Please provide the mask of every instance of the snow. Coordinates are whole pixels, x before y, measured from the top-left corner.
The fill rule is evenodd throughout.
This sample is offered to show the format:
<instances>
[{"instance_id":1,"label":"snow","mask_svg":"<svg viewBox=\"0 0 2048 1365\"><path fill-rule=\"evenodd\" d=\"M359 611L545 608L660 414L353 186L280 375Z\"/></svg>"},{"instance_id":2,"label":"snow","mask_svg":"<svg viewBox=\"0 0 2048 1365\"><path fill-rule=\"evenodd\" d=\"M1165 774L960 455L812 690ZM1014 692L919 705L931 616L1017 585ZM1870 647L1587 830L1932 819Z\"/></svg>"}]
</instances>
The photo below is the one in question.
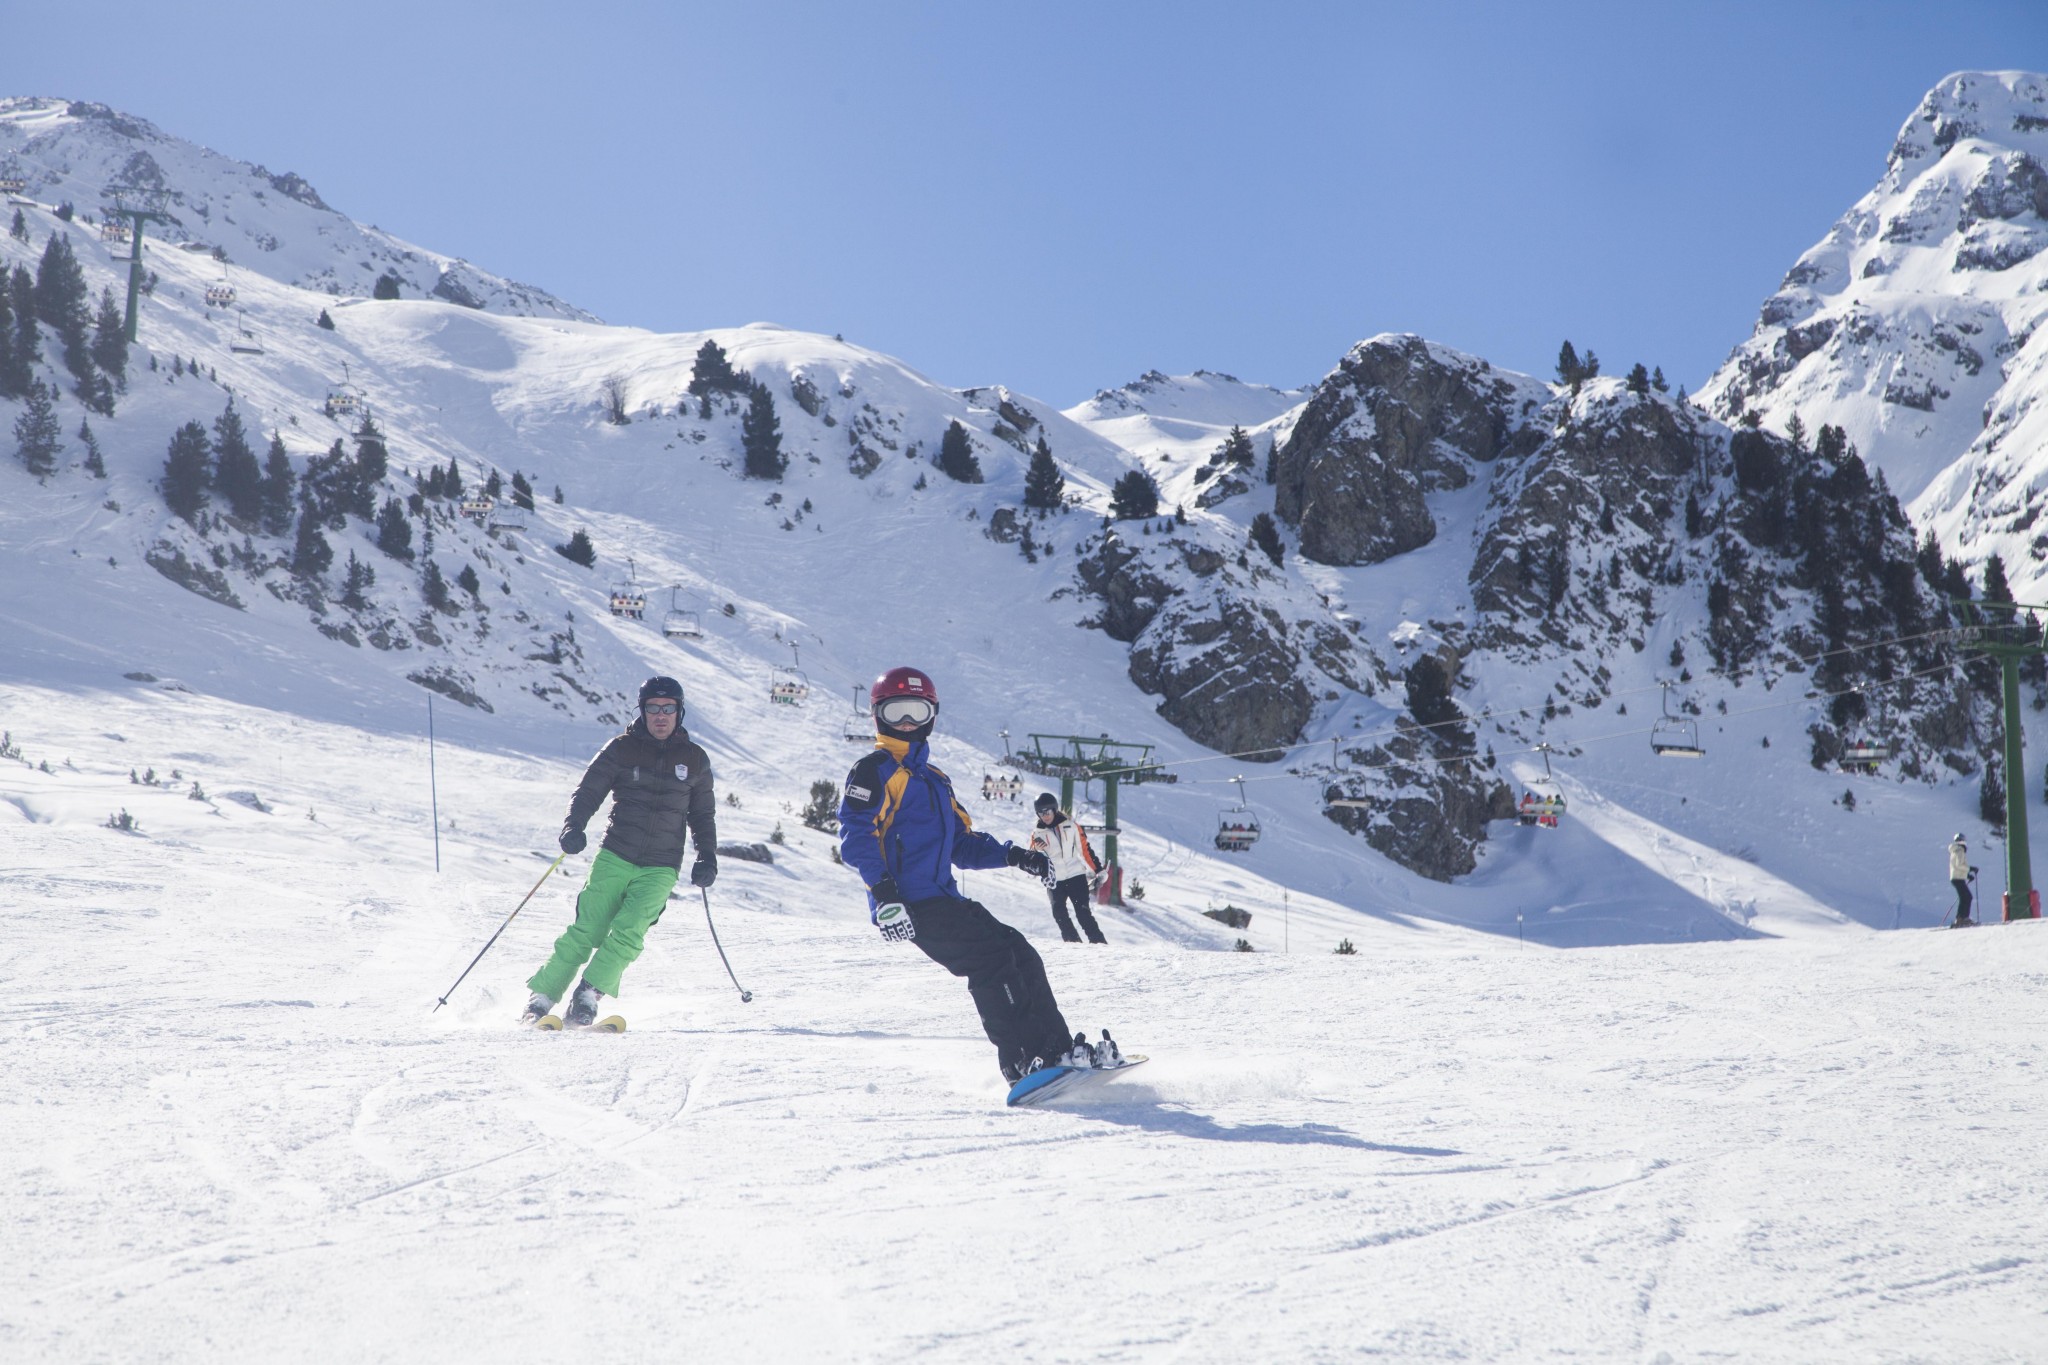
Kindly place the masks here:
<instances>
[{"instance_id":1,"label":"snow","mask_svg":"<svg viewBox=\"0 0 2048 1365\"><path fill-rule=\"evenodd\" d=\"M862 345L764 324L653 334L499 296L488 309L331 296L355 238L232 277L263 356L230 352L234 321L202 305L212 258L151 245L158 285L116 417L94 420L111 477L86 477L67 393L63 466L47 483L0 463L0 724L21 756L0 759L0 973L9 988L5 1243L0 1352L8 1360L688 1358L844 1360L1811 1359L2023 1360L2041 1338L2042 1182L2033 1175L2044 934L2038 923L1947 934L1942 844L1968 830L1996 916L1999 850L1982 837L1971 778L1930 786L1812 771L1803 732L1819 707L1796 675L1697 687L1705 761L1674 765L1643 743L1680 617L1657 618L1608 695L1545 729L1571 811L1558 831L1497 825L1473 876L1438 886L1389 863L1322 816L1329 739L1384 731L1400 688L1323 697L1305 740L1278 765L1202 751L1161 720L1073 588L1071 567L1119 472L1169 454L1184 481L1236 423L1265 447L1307 395L1208 375L1152 377L1065 414L999 385L953 391ZM867 927L860 887L796 813L861 752L841 734L854 687L901 661L931 668L944 704L935 750L984 828L1021 838L1028 806L979 802L975 780L1032 730L1150 742L1180 780L1120 792L1122 862L1146 897L1103 915L1110 946L1061 945L1037 884L1010 873L969 873L967 889L1038 944L1070 1021L1153 1057L1143 1073L1046 1112L1011 1112L962 985ZM437 563L478 570L481 597L440 618L358 521L332 539L379 570L369 617L436 630L389 651L324 636L280 570L224 569L243 609L202 600L142 564L160 540L212 561L154 491L170 431L236 401L258 446L275 429L299 465L351 431L318 408L346 374L390 438L395 488L429 465L528 473L541 497L524 532L431 519ZM431 1007L548 866L567 793L646 673L676 675L718 776L722 839L772 844L772 866L724 859L711 906L750 1005L737 999L686 889L626 977L623 1037L528 1035L512 1025L588 862L568 859L438 1013ZM1279 568L1264 599L1305 616L1322 603L1395 666L1471 609L1465 569L1492 490L1488 473L1432 501L1436 541L1379 566ZM677 405L707 338L776 395L791 470L775 487L737 477L737 415ZM1037 524L1038 560L986 535L1042 432L1065 468L1077 509ZM1510 772L1540 772L1513 713L1552 696L1552 676L1487 656L1469 692L1501 718L1478 729ZM58 131L104 161L105 121L19 100L0 105L0 151ZM248 170L167 140L151 151L210 204ZM1258 480L1189 527L1232 547L1273 496ZM1245 855L1216 853L1210 839L1239 777L1266 833ZM988 481L954 486L928 460L948 420L969 428ZM464 674L491 711L435 698L431 792L422 666ZM72 233L94 295L122 271L89 229ZM813 686L807 706L773 706L767 683L796 657ZM0 238L0 264L32 264L55 217L30 206L31 243ZM670 584L705 625L698 641L660 635ZM610 617L607 589L630 578L649 593L647 622ZM611 375L626 384L630 425L605 423L596 396ZM551 552L579 527L599 546L594 571ZM1248 909L1243 931L1202 912Z\"/></svg>"}]
</instances>

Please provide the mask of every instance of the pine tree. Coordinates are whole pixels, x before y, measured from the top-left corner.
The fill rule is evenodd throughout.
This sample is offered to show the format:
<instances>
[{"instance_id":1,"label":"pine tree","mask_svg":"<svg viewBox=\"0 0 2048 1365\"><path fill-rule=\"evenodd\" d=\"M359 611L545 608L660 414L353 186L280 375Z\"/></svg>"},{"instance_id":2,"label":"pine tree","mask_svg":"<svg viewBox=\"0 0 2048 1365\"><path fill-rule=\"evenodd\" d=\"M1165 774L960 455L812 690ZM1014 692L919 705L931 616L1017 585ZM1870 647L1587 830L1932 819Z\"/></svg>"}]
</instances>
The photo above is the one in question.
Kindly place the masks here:
<instances>
[{"instance_id":1,"label":"pine tree","mask_svg":"<svg viewBox=\"0 0 2048 1365\"><path fill-rule=\"evenodd\" d=\"M408 561L415 557L412 548L413 531L403 505L395 498L388 498L376 518L376 544L379 549L393 558Z\"/></svg>"},{"instance_id":2,"label":"pine tree","mask_svg":"<svg viewBox=\"0 0 2048 1365\"><path fill-rule=\"evenodd\" d=\"M572 535L567 543L555 547L557 553L573 562L586 567L593 567L596 557L594 547L586 531L579 527Z\"/></svg>"},{"instance_id":3,"label":"pine tree","mask_svg":"<svg viewBox=\"0 0 2048 1365\"><path fill-rule=\"evenodd\" d=\"M983 483L983 475L968 432L957 420L950 420L941 440L937 461L940 470L956 481L971 484Z\"/></svg>"},{"instance_id":4,"label":"pine tree","mask_svg":"<svg viewBox=\"0 0 2048 1365\"><path fill-rule=\"evenodd\" d=\"M444 495L454 500L464 497L464 485L456 458L452 455L443 480Z\"/></svg>"},{"instance_id":5,"label":"pine tree","mask_svg":"<svg viewBox=\"0 0 2048 1365\"><path fill-rule=\"evenodd\" d=\"M1251 543L1262 551L1276 567L1283 563L1284 551L1273 516L1269 512L1261 511L1254 516L1249 529Z\"/></svg>"},{"instance_id":6,"label":"pine tree","mask_svg":"<svg viewBox=\"0 0 2048 1365\"><path fill-rule=\"evenodd\" d=\"M354 514L367 518L371 515L378 486L385 479L388 469L388 452L381 433L369 415L365 414L355 435L356 451L352 474Z\"/></svg>"},{"instance_id":7,"label":"pine tree","mask_svg":"<svg viewBox=\"0 0 2048 1365\"><path fill-rule=\"evenodd\" d=\"M92 430L87 419L82 418L77 435L86 451L83 467L90 476L104 480L107 476L102 453L95 434Z\"/></svg>"},{"instance_id":8,"label":"pine tree","mask_svg":"<svg viewBox=\"0 0 2048 1365\"><path fill-rule=\"evenodd\" d=\"M263 502L262 472L247 440L242 420L231 398L214 425L214 460L212 485L222 496L234 520L252 526L260 518Z\"/></svg>"},{"instance_id":9,"label":"pine tree","mask_svg":"<svg viewBox=\"0 0 2048 1365\"><path fill-rule=\"evenodd\" d=\"M742 419L741 429L744 473L748 478L780 481L787 466L787 456L782 452L779 425L772 396L765 384L751 384L748 409Z\"/></svg>"},{"instance_id":10,"label":"pine tree","mask_svg":"<svg viewBox=\"0 0 2048 1365\"><path fill-rule=\"evenodd\" d=\"M433 556L427 556L422 581L423 597L431 609L448 614L455 614L456 606L451 598L446 580Z\"/></svg>"},{"instance_id":11,"label":"pine tree","mask_svg":"<svg viewBox=\"0 0 2048 1365\"><path fill-rule=\"evenodd\" d=\"M90 346L90 353L94 363L120 390L125 391L129 349L122 312L109 285L102 291Z\"/></svg>"},{"instance_id":12,"label":"pine tree","mask_svg":"<svg viewBox=\"0 0 2048 1365\"><path fill-rule=\"evenodd\" d=\"M1633 365L1626 378L1627 391L1635 394L1647 396L1650 390L1651 382L1649 372L1640 361Z\"/></svg>"},{"instance_id":13,"label":"pine tree","mask_svg":"<svg viewBox=\"0 0 2048 1365\"><path fill-rule=\"evenodd\" d=\"M68 236L53 231L48 238L35 278L35 308L38 319L52 327L61 336L85 329L88 295L83 273L70 246Z\"/></svg>"},{"instance_id":14,"label":"pine tree","mask_svg":"<svg viewBox=\"0 0 2048 1365\"><path fill-rule=\"evenodd\" d=\"M1152 517L1157 514L1159 498L1158 486L1150 474L1141 469L1133 469L1117 479L1112 488L1110 514L1113 520L1126 520Z\"/></svg>"},{"instance_id":15,"label":"pine tree","mask_svg":"<svg viewBox=\"0 0 2048 1365\"><path fill-rule=\"evenodd\" d=\"M1805 424L1796 411L1787 420L1786 435L1795 450L1804 453L1806 449L1807 431Z\"/></svg>"},{"instance_id":16,"label":"pine tree","mask_svg":"<svg viewBox=\"0 0 2048 1365\"><path fill-rule=\"evenodd\" d=\"M1271 437L1265 466L1265 481L1269 486L1277 483L1279 462L1281 457L1280 439L1277 433Z\"/></svg>"},{"instance_id":17,"label":"pine tree","mask_svg":"<svg viewBox=\"0 0 2048 1365\"><path fill-rule=\"evenodd\" d=\"M474 599L480 596L480 580L472 565L465 564L456 577L455 584Z\"/></svg>"},{"instance_id":18,"label":"pine tree","mask_svg":"<svg viewBox=\"0 0 2048 1365\"><path fill-rule=\"evenodd\" d=\"M335 325L328 311L323 308L319 314L315 324L320 328L331 331L336 330Z\"/></svg>"},{"instance_id":19,"label":"pine tree","mask_svg":"<svg viewBox=\"0 0 2048 1365\"><path fill-rule=\"evenodd\" d=\"M23 242L29 242L30 236L26 221L21 209L17 207L14 212L10 227L10 235L16 240Z\"/></svg>"},{"instance_id":20,"label":"pine tree","mask_svg":"<svg viewBox=\"0 0 2048 1365\"><path fill-rule=\"evenodd\" d=\"M17 445L16 454L30 473L42 478L54 472L62 431L54 412L54 394L38 380L31 380L24 408L15 421L13 430Z\"/></svg>"},{"instance_id":21,"label":"pine tree","mask_svg":"<svg viewBox=\"0 0 2048 1365\"><path fill-rule=\"evenodd\" d=\"M24 396L33 372L15 362L16 330L14 326L12 305L6 289L0 286L0 398L18 398ZM4 279L0 279L0 285L4 285Z\"/></svg>"},{"instance_id":22,"label":"pine tree","mask_svg":"<svg viewBox=\"0 0 2048 1365\"><path fill-rule=\"evenodd\" d=\"M162 493L169 510L188 522L192 522L207 502L207 489L211 481L211 451L205 428L196 420L187 422L174 433L170 443L161 484Z\"/></svg>"},{"instance_id":23,"label":"pine tree","mask_svg":"<svg viewBox=\"0 0 2048 1365\"><path fill-rule=\"evenodd\" d=\"M324 575L332 563L333 555L331 547L321 532L322 517L313 509L309 507L299 518L291 564L291 573L302 581L310 581Z\"/></svg>"},{"instance_id":24,"label":"pine tree","mask_svg":"<svg viewBox=\"0 0 2048 1365\"><path fill-rule=\"evenodd\" d=\"M1025 475L1023 500L1026 507L1042 510L1055 510L1063 504L1065 480L1050 450L1042 430L1039 435Z\"/></svg>"},{"instance_id":25,"label":"pine tree","mask_svg":"<svg viewBox=\"0 0 2048 1365\"><path fill-rule=\"evenodd\" d=\"M373 298L379 300L396 300L400 298L400 281L395 275L388 271L379 277L373 288Z\"/></svg>"},{"instance_id":26,"label":"pine tree","mask_svg":"<svg viewBox=\"0 0 2048 1365\"><path fill-rule=\"evenodd\" d=\"M749 390L751 381L749 377L732 366L724 349L714 340L707 339L696 354L693 366L693 375L686 392L702 398L713 392L743 393Z\"/></svg>"},{"instance_id":27,"label":"pine tree","mask_svg":"<svg viewBox=\"0 0 2048 1365\"><path fill-rule=\"evenodd\" d=\"M1556 372L1560 383L1575 388L1585 377L1581 361L1572 343L1567 338L1561 346L1556 365Z\"/></svg>"},{"instance_id":28,"label":"pine tree","mask_svg":"<svg viewBox=\"0 0 2048 1365\"><path fill-rule=\"evenodd\" d=\"M495 501L503 495L503 484L500 473L493 467L489 472L482 489L482 495Z\"/></svg>"},{"instance_id":29,"label":"pine tree","mask_svg":"<svg viewBox=\"0 0 2048 1365\"><path fill-rule=\"evenodd\" d=\"M280 433L274 432L265 460L262 490L262 517L264 530L270 535L283 535L290 529L295 476Z\"/></svg>"},{"instance_id":30,"label":"pine tree","mask_svg":"<svg viewBox=\"0 0 2048 1365\"><path fill-rule=\"evenodd\" d=\"M511 481L512 499L514 507L528 511L534 511L534 498L532 486L521 473L515 470Z\"/></svg>"},{"instance_id":31,"label":"pine tree","mask_svg":"<svg viewBox=\"0 0 2048 1365\"><path fill-rule=\"evenodd\" d=\"M25 267L16 265L9 277L9 300L16 330L14 350L11 362L24 377L30 373L34 364L41 358L40 337L35 309L35 292L33 279ZM17 392L26 395L27 385L23 382Z\"/></svg>"},{"instance_id":32,"label":"pine tree","mask_svg":"<svg viewBox=\"0 0 2048 1365\"><path fill-rule=\"evenodd\" d=\"M1669 392L1669 385L1662 371L1660 366L1653 368L1650 378L1650 385L1657 392L1661 394Z\"/></svg>"},{"instance_id":33,"label":"pine tree","mask_svg":"<svg viewBox=\"0 0 2048 1365\"><path fill-rule=\"evenodd\" d=\"M1239 425L1233 425L1223 444L1212 459L1216 464L1225 466L1248 467L1255 463L1256 453L1249 435Z\"/></svg>"},{"instance_id":34,"label":"pine tree","mask_svg":"<svg viewBox=\"0 0 2048 1365\"><path fill-rule=\"evenodd\" d=\"M1988 556L1984 564L1981 599L1988 603L2010 603L2014 601L2002 555L1995 552Z\"/></svg>"},{"instance_id":35,"label":"pine tree","mask_svg":"<svg viewBox=\"0 0 2048 1365\"><path fill-rule=\"evenodd\" d=\"M340 603L351 611L361 611L367 604L366 591L375 584L375 572L371 566L359 560L353 549L348 557Z\"/></svg>"}]
</instances>

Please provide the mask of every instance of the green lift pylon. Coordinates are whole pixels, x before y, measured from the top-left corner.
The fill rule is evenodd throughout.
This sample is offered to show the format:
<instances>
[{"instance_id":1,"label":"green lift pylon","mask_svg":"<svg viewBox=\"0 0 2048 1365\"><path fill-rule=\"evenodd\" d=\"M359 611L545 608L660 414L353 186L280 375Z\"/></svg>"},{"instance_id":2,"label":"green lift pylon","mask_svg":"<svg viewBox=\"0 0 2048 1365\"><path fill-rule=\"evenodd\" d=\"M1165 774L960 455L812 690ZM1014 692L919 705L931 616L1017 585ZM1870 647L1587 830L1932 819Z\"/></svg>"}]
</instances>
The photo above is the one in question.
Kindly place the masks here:
<instances>
[{"instance_id":1,"label":"green lift pylon","mask_svg":"<svg viewBox=\"0 0 2048 1365\"><path fill-rule=\"evenodd\" d=\"M1060 807L1071 814L1074 808L1074 783L1100 780L1104 783L1105 855L1108 871L1108 904L1123 906L1118 843L1117 803L1119 783L1176 782L1178 775L1165 771L1152 757L1153 745L1121 742L1105 736L1089 737L1030 733L1030 748L1008 752L1006 761L1025 770L1060 780Z\"/></svg>"},{"instance_id":2,"label":"green lift pylon","mask_svg":"<svg viewBox=\"0 0 2048 1365\"><path fill-rule=\"evenodd\" d=\"M161 210L162 195L157 191L127 187L114 187L108 191L114 203L102 209L103 216L123 218L129 221L131 228L131 249L124 329L127 342L134 345L138 338L138 301L143 274L142 259L145 224L150 221L168 222L170 218Z\"/></svg>"},{"instance_id":3,"label":"green lift pylon","mask_svg":"<svg viewBox=\"0 0 2048 1365\"><path fill-rule=\"evenodd\" d=\"M2032 883L2019 681L2020 661L2048 653L2036 613L2048 611L2048 607L2019 603L1957 602L1964 625L1956 634L1959 645L1998 660L2002 674L2004 785L2006 808L2007 893L2003 916L2007 921L2040 917L2039 897Z\"/></svg>"}]
</instances>

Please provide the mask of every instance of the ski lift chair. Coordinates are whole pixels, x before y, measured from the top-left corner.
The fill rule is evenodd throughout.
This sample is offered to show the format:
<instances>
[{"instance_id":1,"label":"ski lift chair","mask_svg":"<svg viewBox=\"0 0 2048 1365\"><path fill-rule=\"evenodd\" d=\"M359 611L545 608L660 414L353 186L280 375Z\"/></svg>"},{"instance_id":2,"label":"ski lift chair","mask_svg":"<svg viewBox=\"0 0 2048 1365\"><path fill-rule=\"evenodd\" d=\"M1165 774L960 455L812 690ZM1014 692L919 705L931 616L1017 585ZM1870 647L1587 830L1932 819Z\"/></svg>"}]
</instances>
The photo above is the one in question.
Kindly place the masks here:
<instances>
[{"instance_id":1,"label":"ski lift chair","mask_svg":"<svg viewBox=\"0 0 2048 1365\"><path fill-rule=\"evenodd\" d=\"M264 354L264 349L260 342L248 325L245 311L239 310L241 314L238 322L237 335L230 340L230 351L239 354Z\"/></svg>"},{"instance_id":2,"label":"ski lift chair","mask_svg":"<svg viewBox=\"0 0 2048 1365\"><path fill-rule=\"evenodd\" d=\"M699 613L693 610L682 609L677 598L678 586L671 585L671 603L663 618L663 635L669 638L697 639L702 638L703 632Z\"/></svg>"},{"instance_id":3,"label":"ski lift chair","mask_svg":"<svg viewBox=\"0 0 2048 1365\"><path fill-rule=\"evenodd\" d=\"M1551 768L1549 757L1552 747L1546 742L1535 745L1535 751L1543 756L1545 772L1541 779L1532 778L1526 782L1517 806L1517 820L1521 825L1557 829L1568 805L1564 793Z\"/></svg>"},{"instance_id":4,"label":"ski lift chair","mask_svg":"<svg viewBox=\"0 0 2048 1365\"><path fill-rule=\"evenodd\" d=\"M1891 747L1886 741L1854 740L1845 745L1841 759L1841 767L1846 771L1874 776L1880 764L1891 757Z\"/></svg>"},{"instance_id":5,"label":"ski lift chair","mask_svg":"<svg viewBox=\"0 0 2048 1365\"><path fill-rule=\"evenodd\" d=\"M1220 850L1230 852L1245 852L1256 843L1262 833L1259 821L1243 794L1243 778L1233 779L1239 786L1239 800L1237 805L1219 812L1215 846Z\"/></svg>"},{"instance_id":6,"label":"ski lift chair","mask_svg":"<svg viewBox=\"0 0 2048 1365\"><path fill-rule=\"evenodd\" d=\"M645 595L632 584L614 585L609 594L608 603L611 614L636 620L644 619Z\"/></svg>"},{"instance_id":7,"label":"ski lift chair","mask_svg":"<svg viewBox=\"0 0 2048 1365\"><path fill-rule=\"evenodd\" d=\"M236 292L232 285L224 282L208 285L204 294L206 305L224 308L234 305Z\"/></svg>"},{"instance_id":8,"label":"ski lift chair","mask_svg":"<svg viewBox=\"0 0 2048 1365\"><path fill-rule=\"evenodd\" d=\"M807 676L796 665L801 660L796 642L790 641L794 660L791 666L777 667L771 677L770 698L772 704L795 706L802 704L808 696L810 690Z\"/></svg>"},{"instance_id":9,"label":"ski lift chair","mask_svg":"<svg viewBox=\"0 0 2048 1365\"><path fill-rule=\"evenodd\" d=\"M1653 752L1661 757L1684 758L1699 758L1705 755L1701 747L1696 722L1689 717L1672 715L1669 710L1669 695L1672 683L1668 681L1659 681L1663 692L1663 714L1653 722L1650 742Z\"/></svg>"},{"instance_id":10,"label":"ski lift chair","mask_svg":"<svg viewBox=\"0 0 2048 1365\"><path fill-rule=\"evenodd\" d=\"M464 498L460 503L460 511L463 516L480 524L488 520L495 507L495 500L487 496Z\"/></svg>"},{"instance_id":11,"label":"ski lift chair","mask_svg":"<svg viewBox=\"0 0 2048 1365\"><path fill-rule=\"evenodd\" d=\"M324 407L325 413L330 417L340 417L356 414L359 406L357 396L347 389L331 389L327 394Z\"/></svg>"},{"instance_id":12,"label":"ski lift chair","mask_svg":"<svg viewBox=\"0 0 2048 1365\"><path fill-rule=\"evenodd\" d=\"M26 187L26 178L12 171L0 175L0 193L12 195L22 193Z\"/></svg>"},{"instance_id":13,"label":"ski lift chair","mask_svg":"<svg viewBox=\"0 0 2048 1365\"><path fill-rule=\"evenodd\" d=\"M861 706L862 687L857 683L852 685L852 709L843 721L842 732L844 739L852 743L871 744L875 739L876 731L872 716Z\"/></svg>"},{"instance_id":14,"label":"ski lift chair","mask_svg":"<svg viewBox=\"0 0 2048 1365\"><path fill-rule=\"evenodd\" d=\"M114 244L127 244L131 239L133 233L127 224L114 219L104 219L100 225L100 236L103 242ZM0 186L4 186L5 182L0 180Z\"/></svg>"}]
</instances>

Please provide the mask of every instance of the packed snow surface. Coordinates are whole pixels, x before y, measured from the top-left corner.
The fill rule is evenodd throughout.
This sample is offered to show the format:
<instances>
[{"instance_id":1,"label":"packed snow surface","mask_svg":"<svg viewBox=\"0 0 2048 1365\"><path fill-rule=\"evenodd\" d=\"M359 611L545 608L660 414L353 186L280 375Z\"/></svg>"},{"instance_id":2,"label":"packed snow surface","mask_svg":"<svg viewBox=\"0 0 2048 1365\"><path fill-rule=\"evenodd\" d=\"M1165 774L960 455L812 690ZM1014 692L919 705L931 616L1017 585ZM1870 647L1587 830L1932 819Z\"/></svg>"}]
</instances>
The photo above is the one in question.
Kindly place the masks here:
<instances>
[{"instance_id":1,"label":"packed snow surface","mask_svg":"<svg viewBox=\"0 0 2048 1365\"><path fill-rule=\"evenodd\" d=\"M549 879L442 1011L432 1005L540 875L576 764L443 742L437 752L442 871L435 873L423 744L162 688L79 694L7 684L0 701L21 757L0 765L0 914L6 990L6 1264L0 1271L0 1354L17 1361L653 1359L871 1361L1603 1360L2037 1360L2048 1188L2038 1163L2043 925L1564 951L1493 934L1343 915L1356 955L1329 951L1335 906L1297 904L1288 927L1258 922L1258 953L1205 952L1220 926L1185 909L1104 911L1109 947L1059 944L1037 886L1018 874L972 874L969 889L1037 942L1069 1018L1154 1058L1145 1071L1054 1109L1011 1111L960 982L868 929L852 880L817 835L749 791L721 835L788 834L771 867L727 858L710 900L748 1005L725 979L694 896L679 897L626 978L624 1036L528 1034L512 1023L588 859ZM1202 859L1154 893L1168 907L1194 900ZM969 798L999 833L1023 819ZM140 832L102 827L124 809Z\"/></svg>"}]
</instances>

